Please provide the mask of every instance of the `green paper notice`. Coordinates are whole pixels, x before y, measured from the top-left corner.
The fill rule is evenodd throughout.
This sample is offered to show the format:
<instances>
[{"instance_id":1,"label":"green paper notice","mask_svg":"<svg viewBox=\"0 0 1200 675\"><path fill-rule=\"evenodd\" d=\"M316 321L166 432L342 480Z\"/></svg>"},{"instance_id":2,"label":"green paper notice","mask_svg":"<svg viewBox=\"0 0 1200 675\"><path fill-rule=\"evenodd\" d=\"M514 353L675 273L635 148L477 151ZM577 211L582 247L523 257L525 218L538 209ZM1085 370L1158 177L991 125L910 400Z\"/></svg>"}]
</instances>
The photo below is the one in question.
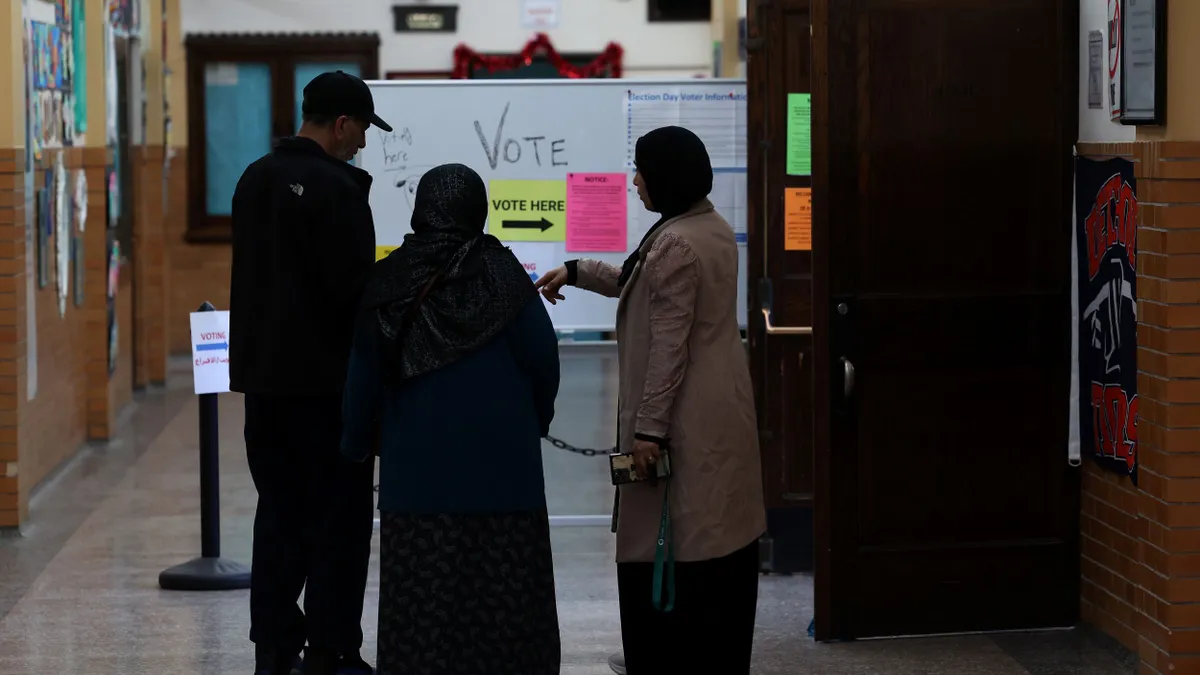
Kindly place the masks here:
<instances>
[{"instance_id":1,"label":"green paper notice","mask_svg":"<svg viewBox=\"0 0 1200 675\"><path fill-rule=\"evenodd\" d=\"M787 108L786 171L788 175L811 176L811 94L807 93L788 93Z\"/></svg>"}]
</instances>

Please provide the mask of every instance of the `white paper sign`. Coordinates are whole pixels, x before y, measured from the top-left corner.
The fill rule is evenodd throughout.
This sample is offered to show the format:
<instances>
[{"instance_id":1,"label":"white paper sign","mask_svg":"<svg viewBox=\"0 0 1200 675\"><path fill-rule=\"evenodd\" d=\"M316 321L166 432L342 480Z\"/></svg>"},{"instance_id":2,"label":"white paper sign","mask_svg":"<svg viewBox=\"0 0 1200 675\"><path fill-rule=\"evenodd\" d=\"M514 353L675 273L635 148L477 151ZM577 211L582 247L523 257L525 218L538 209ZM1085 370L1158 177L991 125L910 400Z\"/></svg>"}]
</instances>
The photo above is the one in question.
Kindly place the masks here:
<instances>
[{"instance_id":1,"label":"white paper sign","mask_svg":"<svg viewBox=\"0 0 1200 675\"><path fill-rule=\"evenodd\" d=\"M545 243L535 242L508 242L510 249L529 274L531 279L536 282L540 277L562 264L562 261L556 260L553 246ZM554 306L543 300L548 312L553 316Z\"/></svg>"},{"instance_id":2,"label":"white paper sign","mask_svg":"<svg viewBox=\"0 0 1200 675\"><path fill-rule=\"evenodd\" d=\"M1087 100L1089 109L1103 109L1103 79L1102 75L1104 59L1103 53L1104 49L1104 37L1102 31L1094 30L1088 32L1088 73Z\"/></svg>"},{"instance_id":3,"label":"white paper sign","mask_svg":"<svg viewBox=\"0 0 1200 675\"><path fill-rule=\"evenodd\" d=\"M56 25L56 15L55 10L56 6L54 0L35 0L24 7L27 11L26 18L34 22L38 22L52 25Z\"/></svg>"},{"instance_id":4,"label":"white paper sign","mask_svg":"<svg viewBox=\"0 0 1200 675\"><path fill-rule=\"evenodd\" d=\"M60 318L65 316L69 286L71 233L67 203L68 196L67 175L63 158L63 153L59 153L56 158L54 175L55 201L55 244L56 267L55 277L58 306Z\"/></svg>"},{"instance_id":5,"label":"white paper sign","mask_svg":"<svg viewBox=\"0 0 1200 675\"><path fill-rule=\"evenodd\" d=\"M205 82L206 86L214 87L221 86L237 86L239 79L238 63L223 63L210 63L206 65L205 76Z\"/></svg>"},{"instance_id":6,"label":"white paper sign","mask_svg":"<svg viewBox=\"0 0 1200 675\"><path fill-rule=\"evenodd\" d=\"M191 312L190 319L193 361L194 387L196 394L216 394L229 392L229 346L228 341L229 311Z\"/></svg>"},{"instance_id":7,"label":"white paper sign","mask_svg":"<svg viewBox=\"0 0 1200 675\"><path fill-rule=\"evenodd\" d=\"M521 7L522 24L523 28L545 29L558 27L561 4L561 0L523 0Z\"/></svg>"}]
</instances>

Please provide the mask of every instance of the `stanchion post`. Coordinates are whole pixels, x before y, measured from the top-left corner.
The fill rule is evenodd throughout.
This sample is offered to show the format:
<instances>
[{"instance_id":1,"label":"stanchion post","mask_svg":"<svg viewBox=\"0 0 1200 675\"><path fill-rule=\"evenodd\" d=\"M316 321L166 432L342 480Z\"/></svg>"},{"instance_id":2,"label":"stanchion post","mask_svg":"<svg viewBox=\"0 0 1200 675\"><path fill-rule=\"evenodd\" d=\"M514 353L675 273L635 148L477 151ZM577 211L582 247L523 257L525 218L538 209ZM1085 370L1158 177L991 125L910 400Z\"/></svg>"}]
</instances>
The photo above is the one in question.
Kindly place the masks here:
<instances>
[{"instance_id":1,"label":"stanchion post","mask_svg":"<svg viewBox=\"0 0 1200 675\"><path fill-rule=\"evenodd\" d=\"M199 464L201 507L201 556L163 571L159 576L159 586L165 590L201 591L246 589L250 586L250 569L243 564L222 558L220 552L219 451L218 393L203 393L198 395L199 417ZM197 312L215 312L215 306L205 301ZM227 339L222 347L227 351Z\"/></svg>"},{"instance_id":2,"label":"stanchion post","mask_svg":"<svg viewBox=\"0 0 1200 675\"><path fill-rule=\"evenodd\" d=\"M219 441L218 394L203 394L198 396L199 400L200 489L201 495L201 552L203 558L220 558Z\"/></svg>"}]
</instances>

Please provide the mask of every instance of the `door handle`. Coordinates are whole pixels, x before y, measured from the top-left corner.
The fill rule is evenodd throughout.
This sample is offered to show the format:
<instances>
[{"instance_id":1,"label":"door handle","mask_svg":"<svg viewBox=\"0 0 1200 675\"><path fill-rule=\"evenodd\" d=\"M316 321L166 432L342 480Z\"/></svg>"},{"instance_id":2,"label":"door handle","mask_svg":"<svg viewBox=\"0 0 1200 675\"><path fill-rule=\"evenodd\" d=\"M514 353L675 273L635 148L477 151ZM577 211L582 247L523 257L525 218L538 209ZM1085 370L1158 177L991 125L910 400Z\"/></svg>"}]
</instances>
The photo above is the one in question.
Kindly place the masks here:
<instances>
[{"instance_id":1,"label":"door handle","mask_svg":"<svg viewBox=\"0 0 1200 675\"><path fill-rule=\"evenodd\" d=\"M843 389L844 399L849 400L853 392L855 381L855 368L849 359L844 356L840 359L843 365L844 375Z\"/></svg>"},{"instance_id":2,"label":"door handle","mask_svg":"<svg viewBox=\"0 0 1200 675\"><path fill-rule=\"evenodd\" d=\"M767 334L772 335L812 335L812 326L775 326L772 322L770 308L763 308L762 313Z\"/></svg>"},{"instance_id":3,"label":"door handle","mask_svg":"<svg viewBox=\"0 0 1200 675\"><path fill-rule=\"evenodd\" d=\"M777 326L773 324L772 318L773 296L773 287L770 278L762 278L759 283L759 296L761 300L761 310L764 322L765 332L769 335L812 335L813 330L811 326Z\"/></svg>"}]
</instances>

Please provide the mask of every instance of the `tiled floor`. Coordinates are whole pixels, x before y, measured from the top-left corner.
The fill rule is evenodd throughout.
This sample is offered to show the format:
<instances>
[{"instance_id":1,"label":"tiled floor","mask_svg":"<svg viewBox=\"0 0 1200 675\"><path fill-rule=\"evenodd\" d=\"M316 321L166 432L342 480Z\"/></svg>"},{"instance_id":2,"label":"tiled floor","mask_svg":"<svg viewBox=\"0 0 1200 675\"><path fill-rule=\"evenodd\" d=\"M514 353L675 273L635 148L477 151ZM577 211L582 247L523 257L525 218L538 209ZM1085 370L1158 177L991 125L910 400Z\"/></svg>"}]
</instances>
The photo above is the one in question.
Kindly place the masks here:
<instances>
[{"instance_id":1,"label":"tiled floor","mask_svg":"<svg viewBox=\"0 0 1200 675\"><path fill-rule=\"evenodd\" d=\"M0 673L143 674L216 674L249 672L247 592L173 593L157 589L159 571L194 556L198 552L197 413L186 369L173 378L167 390L143 395L114 442L88 449L37 495L24 535L0 539ZM806 636L812 598L810 577L763 577L754 672L766 675L932 675L942 673L990 675L1123 675L1134 671L1130 655L1086 631L883 641L817 645ZM606 658L620 643L610 534L604 527L561 527L553 529L565 675L607 674ZM611 357L586 352L564 360L564 386L554 433L579 446L610 447L613 389ZM221 476L224 554L248 562L254 494L245 466L239 397L222 397ZM612 502L604 460L576 455L548 447L545 455L551 513L562 515L606 515ZM374 651L377 585L368 588L366 655Z\"/></svg>"}]
</instances>

